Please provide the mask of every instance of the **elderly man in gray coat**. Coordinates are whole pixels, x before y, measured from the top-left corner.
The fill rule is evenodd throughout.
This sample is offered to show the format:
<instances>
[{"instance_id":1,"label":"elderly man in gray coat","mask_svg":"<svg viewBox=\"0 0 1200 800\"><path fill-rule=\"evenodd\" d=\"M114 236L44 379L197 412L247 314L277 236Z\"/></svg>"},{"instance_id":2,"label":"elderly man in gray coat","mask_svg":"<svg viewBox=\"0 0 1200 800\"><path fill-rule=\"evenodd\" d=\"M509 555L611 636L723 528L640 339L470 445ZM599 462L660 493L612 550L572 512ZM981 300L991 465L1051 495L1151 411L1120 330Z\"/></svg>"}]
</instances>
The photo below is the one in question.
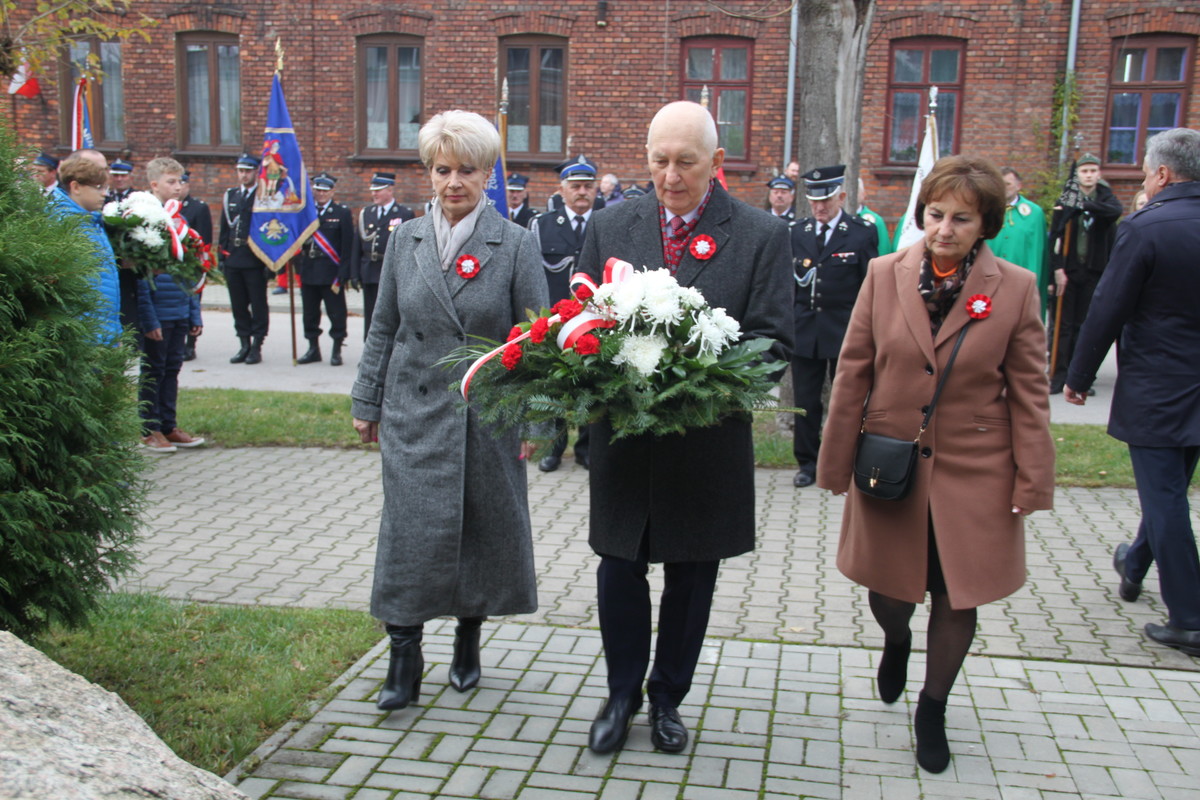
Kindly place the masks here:
<instances>
[{"instance_id":1,"label":"elderly man in gray coat","mask_svg":"<svg viewBox=\"0 0 1200 800\"><path fill-rule=\"evenodd\" d=\"M609 698L590 729L589 747L600 754L621 748L642 700L642 686L650 660L652 605L646 576L650 562L664 562L665 588L661 600L656 652L648 683L652 745L663 752L680 752L687 746L688 732L676 710L690 687L706 628L720 560L753 550L755 538L752 434L749 416L738 415L713 426L667 437L639 436L609 442L613 431L604 420L592 427L590 545L601 558L598 570L598 607L608 675ZM646 269L669 268L682 285L697 288L713 307L722 307L741 323L743 338L765 337L776 341L768 356L786 366L792 347L793 278L786 224L731 197L714 179L724 159L712 115L697 103L679 102L662 107L650 124L646 150L656 192L595 213L579 257L579 267L599 282L605 261L612 256ZM711 236L710 247L691 251L688 243L698 236Z\"/></svg>"}]
</instances>

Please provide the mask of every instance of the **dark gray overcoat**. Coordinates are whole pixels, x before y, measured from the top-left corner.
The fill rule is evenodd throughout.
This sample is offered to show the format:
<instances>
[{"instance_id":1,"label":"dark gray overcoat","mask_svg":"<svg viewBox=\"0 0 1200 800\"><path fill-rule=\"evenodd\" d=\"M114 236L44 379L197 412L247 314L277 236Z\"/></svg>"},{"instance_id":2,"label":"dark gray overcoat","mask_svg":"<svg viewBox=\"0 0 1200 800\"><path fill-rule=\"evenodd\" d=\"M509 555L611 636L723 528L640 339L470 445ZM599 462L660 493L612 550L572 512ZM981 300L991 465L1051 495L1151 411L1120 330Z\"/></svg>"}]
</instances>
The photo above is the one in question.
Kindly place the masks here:
<instances>
[{"instance_id":1,"label":"dark gray overcoat","mask_svg":"<svg viewBox=\"0 0 1200 800\"><path fill-rule=\"evenodd\" d=\"M460 253L474 255L480 262L478 275L468 280L441 269L431 218L426 216L401 224L388 242L374 316L352 393L353 417L379 422L384 498L371 605L374 617L395 625L414 625L439 616L493 616L533 612L537 608L525 462L518 460L520 443L517 432L496 438L448 387L465 373L467 363L449 370L434 363L475 335L503 341L514 324L548 303L537 242L528 231L504 219L489 205Z\"/></svg>"},{"instance_id":2,"label":"dark gray overcoat","mask_svg":"<svg viewBox=\"0 0 1200 800\"><path fill-rule=\"evenodd\" d=\"M590 457L590 544L595 552L631 560L636 559L644 532L648 536L650 562L712 561L752 551L755 541L755 508L753 440L749 415L741 415L683 435L629 437L610 444L612 431L605 419L594 425ZM780 219L732 198L718 184L692 236L710 235L716 244L716 255L701 261L685 251L676 276L681 285L697 288L712 307L722 307L740 322L743 338L770 338L777 341L769 355L785 365L792 351L794 286L788 228ZM658 200L652 194L595 212L579 257L579 267L599 281L608 257L620 258L640 269L658 269L664 265Z\"/></svg>"}]
</instances>

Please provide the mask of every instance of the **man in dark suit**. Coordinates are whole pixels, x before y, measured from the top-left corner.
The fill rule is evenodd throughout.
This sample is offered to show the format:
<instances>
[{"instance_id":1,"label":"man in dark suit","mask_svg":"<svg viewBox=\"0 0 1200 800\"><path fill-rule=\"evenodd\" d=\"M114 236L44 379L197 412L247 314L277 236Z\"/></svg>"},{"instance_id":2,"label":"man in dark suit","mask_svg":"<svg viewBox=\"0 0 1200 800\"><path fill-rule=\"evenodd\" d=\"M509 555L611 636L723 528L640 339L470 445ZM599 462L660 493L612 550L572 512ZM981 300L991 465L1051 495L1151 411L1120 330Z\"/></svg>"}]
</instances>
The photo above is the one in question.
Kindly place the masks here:
<instances>
[{"instance_id":1,"label":"man in dark suit","mask_svg":"<svg viewBox=\"0 0 1200 800\"><path fill-rule=\"evenodd\" d=\"M395 177L394 173L376 172L373 176L369 188L374 203L361 209L358 218L358 231L354 239L351 260L351 282L364 292L364 341L368 333L377 297L384 256L391 233L400 224L413 218L414 214L409 208L394 201L394 191Z\"/></svg>"},{"instance_id":2,"label":"man in dark suit","mask_svg":"<svg viewBox=\"0 0 1200 800\"><path fill-rule=\"evenodd\" d=\"M598 555L598 609L608 674L609 698L590 729L589 747L600 754L620 748L642 701L642 687L650 663L652 604L646 575L650 562L664 563L665 589L661 597L655 658L646 687L650 702L651 742L662 752L681 752L689 737L677 709L690 687L706 628L719 561L754 549L754 459L750 416L734 415L716 425L669 437L640 436L611 441L613 430L606 419L592 425L590 452L590 545ZM659 110L650 125L646 149L655 192L605 209L591 217L578 265L599 283L606 260L614 256L641 268L668 267L682 285L697 288L711 306L723 308L740 323L743 338L762 337L776 340L768 357L785 365L791 350L793 286L786 224L733 198L714 180L724 158L712 115L697 103L675 102ZM701 238L708 247L693 252L689 244Z\"/></svg>"},{"instance_id":3,"label":"man in dark suit","mask_svg":"<svg viewBox=\"0 0 1200 800\"><path fill-rule=\"evenodd\" d=\"M242 153L236 164L239 185L228 189L224 197L224 204L219 233L219 247L222 270L226 278L235 330L240 342L240 348L229 363L258 364L262 359L261 349L269 328L269 310L267 298L267 279L265 265L250 248L249 240L256 190L256 181L260 160L248 153Z\"/></svg>"},{"instance_id":4,"label":"man in dark suit","mask_svg":"<svg viewBox=\"0 0 1200 800\"><path fill-rule=\"evenodd\" d=\"M535 213L529 201L527 187L529 177L516 173L510 174L506 183L506 194L509 216L511 220L522 227L529 228L532 221L535 217Z\"/></svg>"},{"instance_id":5,"label":"man in dark suit","mask_svg":"<svg viewBox=\"0 0 1200 800\"><path fill-rule=\"evenodd\" d=\"M318 228L303 246L299 262L304 334L309 343L309 350L297 360L298 365L322 361L319 344L322 302L328 317L333 346L330 363L333 367L343 365L342 349L347 333L347 309L344 291L349 279L350 259L354 236L354 226L349 208L333 200L337 178L325 171L313 177L312 186L318 214Z\"/></svg>"},{"instance_id":6,"label":"man in dark suit","mask_svg":"<svg viewBox=\"0 0 1200 800\"><path fill-rule=\"evenodd\" d=\"M831 380L836 372L837 359L858 292L866 275L868 262L878 255L878 236L873 225L852 214L843 213L845 165L813 169L803 176L806 194L814 216L796 222L791 229L791 245L797 286L794 309L796 346L791 360L794 403L807 412L795 416L792 446L799 469L792 482L799 489L814 484L824 409L822 395L826 380Z\"/></svg>"},{"instance_id":7,"label":"man in dark suit","mask_svg":"<svg viewBox=\"0 0 1200 800\"><path fill-rule=\"evenodd\" d=\"M560 193L566 203L561 213L550 212L537 216L530 227L539 242L551 305L571 295L569 279L585 238L586 229L593 212L593 205L597 192L595 167L581 157L580 161L570 162L560 173ZM552 446L551 451L538 463L539 471L550 472L558 468L566 448L568 432L564 427ZM580 427L575 447L576 464L588 468L589 426Z\"/></svg>"},{"instance_id":8,"label":"man in dark suit","mask_svg":"<svg viewBox=\"0 0 1200 800\"><path fill-rule=\"evenodd\" d=\"M212 244L213 229L211 211L207 203L190 195L190 173L186 170L181 177L180 214L190 228L196 231L201 237L205 244ZM197 338L189 333L186 338L184 354L184 361L190 361L196 359L196 348Z\"/></svg>"},{"instance_id":9,"label":"man in dark suit","mask_svg":"<svg viewBox=\"0 0 1200 800\"><path fill-rule=\"evenodd\" d=\"M1128 444L1143 516L1134 542L1116 547L1113 564L1120 577L1119 594L1125 601L1136 601L1151 563L1157 563L1162 597L1169 613L1166 625L1147 623L1145 633L1150 639L1200 657L1200 565L1190 517L1188 489L1200 455L1200 284L1196 253L1200 253L1200 131L1173 128L1149 139L1143 168L1148 205L1121 224L1108 266L1097 286L1069 368L1065 391L1066 401L1082 406L1098 369L1114 340L1119 336L1118 373L1107 432Z\"/></svg>"}]
</instances>

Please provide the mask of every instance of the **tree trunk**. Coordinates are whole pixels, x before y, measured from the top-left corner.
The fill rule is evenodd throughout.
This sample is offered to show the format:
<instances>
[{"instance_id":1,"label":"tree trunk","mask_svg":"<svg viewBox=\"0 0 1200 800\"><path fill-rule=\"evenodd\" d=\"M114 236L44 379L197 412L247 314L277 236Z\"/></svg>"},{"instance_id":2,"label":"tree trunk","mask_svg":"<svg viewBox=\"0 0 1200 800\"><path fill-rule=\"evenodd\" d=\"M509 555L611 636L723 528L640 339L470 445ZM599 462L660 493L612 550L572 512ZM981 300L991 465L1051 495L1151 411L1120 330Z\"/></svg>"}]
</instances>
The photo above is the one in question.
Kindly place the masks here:
<instances>
[{"instance_id":1,"label":"tree trunk","mask_svg":"<svg viewBox=\"0 0 1200 800\"><path fill-rule=\"evenodd\" d=\"M861 141L861 117L867 42L874 11L874 0L798 0L801 4L799 23L798 82L797 159L803 173L818 167L839 164L846 164L847 209L858 209L857 182ZM797 217L811 216L808 204L798 186L797 199Z\"/></svg>"}]
</instances>

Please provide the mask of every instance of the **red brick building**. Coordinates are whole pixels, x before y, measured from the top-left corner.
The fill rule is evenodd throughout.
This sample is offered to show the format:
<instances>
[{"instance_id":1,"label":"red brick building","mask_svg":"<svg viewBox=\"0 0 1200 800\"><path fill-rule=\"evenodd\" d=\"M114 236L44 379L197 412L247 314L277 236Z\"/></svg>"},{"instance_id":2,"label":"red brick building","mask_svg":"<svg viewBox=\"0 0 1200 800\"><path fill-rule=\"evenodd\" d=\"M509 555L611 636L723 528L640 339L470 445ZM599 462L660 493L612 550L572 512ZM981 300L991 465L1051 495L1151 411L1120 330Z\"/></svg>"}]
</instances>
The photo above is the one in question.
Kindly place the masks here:
<instances>
[{"instance_id":1,"label":"red brick building","mask_svg":"<svg viewBox=\"0 0 1200 800\"><path fill-rule=\"evenodd\" d=\"M367 201L366 180L375 169L398 172L398 198L419 208L430 189L415 152L415 129L433 113L456 106L495 116L503 77L510 83L508 169L532 175L531 191L538 205L557 183L551 165L582 152L627 183L647 179L642 149L647 121L661 103L698 94L707 85L727 154L726 175L733 192L754 204L766 198L765 181L783 166L790 22L786 0L660 0L561 0L553 5L515 0L372 3L355 0L138 1L137 8L158 20L146 42L80 44L72 53L95 52L109 73L92 100L94 126L100 148L112 156L126 151L139 169L155 156L172 155L192 170L194 194L213 202L233 180L233 159L244 149L259 150L278 38L283 38L285 91L309 171L328 170L341 178L338 195L353 206ZM870 34L862 119L862 171L871 205L894 223L907 201L927 86L939 85L942 152L982 153L1025 173L1027 185L1058 164L1056 88L1065 74L1072 35L1072 0L1015 0L1011 2L878 0ZM1195 103L1200 5L1169 0L1079 0L1076 56L1078 133L1084 149L1102 156L1105 176L1125 201L1134 193L1146 135L1177 124L1200 129L1200 105ZM6 110L27 144L64 155L69 149L67 110L72 76L66 61L58 76L41 76L41 98L10 97ZM793 136L805 135L798 100Z\"/></svg>"}]
</instances>

